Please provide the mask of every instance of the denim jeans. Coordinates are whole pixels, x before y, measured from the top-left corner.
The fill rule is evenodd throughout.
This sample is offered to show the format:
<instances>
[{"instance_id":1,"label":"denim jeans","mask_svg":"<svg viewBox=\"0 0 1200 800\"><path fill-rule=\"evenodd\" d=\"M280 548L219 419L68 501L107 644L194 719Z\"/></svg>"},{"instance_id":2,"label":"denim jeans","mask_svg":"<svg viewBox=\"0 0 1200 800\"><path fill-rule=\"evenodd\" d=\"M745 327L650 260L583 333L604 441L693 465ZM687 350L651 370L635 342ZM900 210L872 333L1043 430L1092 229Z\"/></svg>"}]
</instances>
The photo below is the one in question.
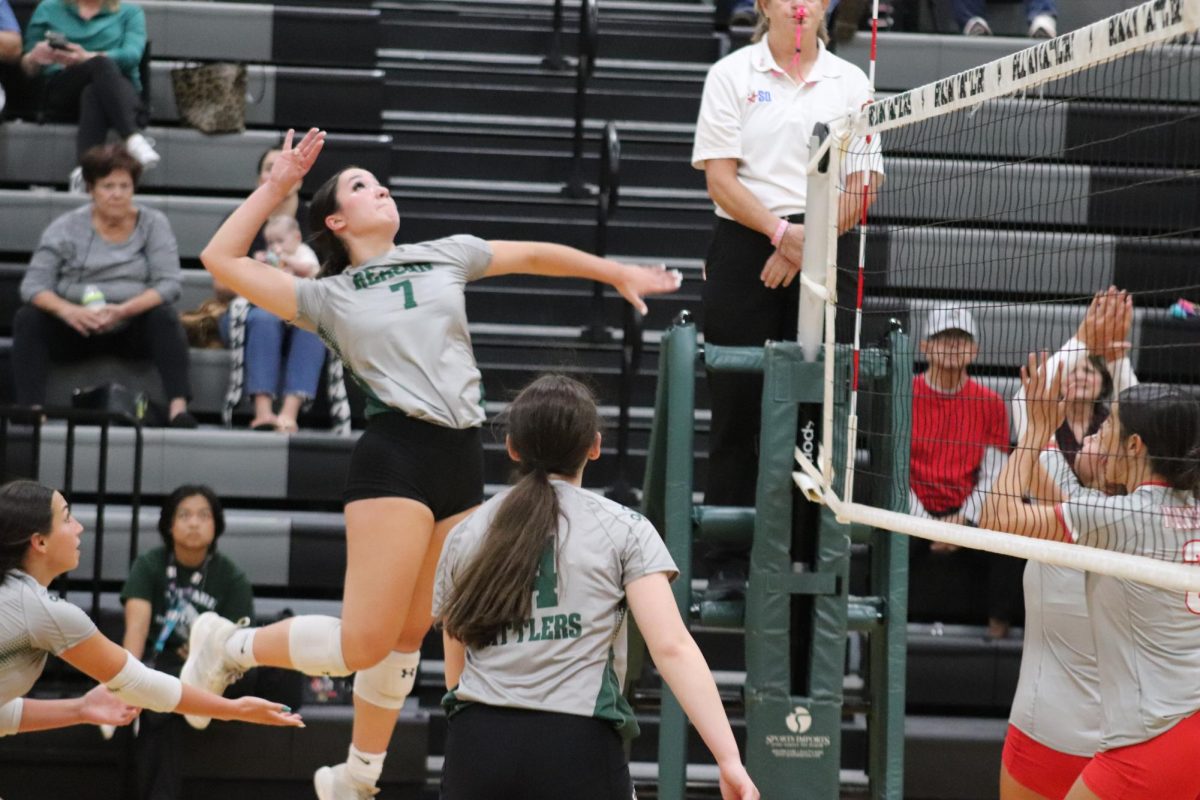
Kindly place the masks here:
<instances>
[{"instance_id":1,"label":"denim jeans","mask_svg":"<svg viewBox=\"0 0 1200 800\"><path fill-rule=\"evenodd\" d=\"M315 396L325 358L325 345L316 334L287 324L278 317L257 307L252 307L247 315L245 341L244 394L250 396L265 394L275 397L280 394L301 396L307 399ZM221 318L221 337L228 343L228 315Z\"/></svg>"},{"instance_id":2,"label":"denim jeans","mask_svg":"<svg viewBox=\"0 0 1200 800\"><path fill-rule=\"evenodd\" d=\"M985 17L985 0L953 0L952 6L957 25L961 28L973 17ZM1057 13L1056 0L1025 0L1027 22L1041 14L1048 14L1055 17Z\"/></svg>"}]
</instances>

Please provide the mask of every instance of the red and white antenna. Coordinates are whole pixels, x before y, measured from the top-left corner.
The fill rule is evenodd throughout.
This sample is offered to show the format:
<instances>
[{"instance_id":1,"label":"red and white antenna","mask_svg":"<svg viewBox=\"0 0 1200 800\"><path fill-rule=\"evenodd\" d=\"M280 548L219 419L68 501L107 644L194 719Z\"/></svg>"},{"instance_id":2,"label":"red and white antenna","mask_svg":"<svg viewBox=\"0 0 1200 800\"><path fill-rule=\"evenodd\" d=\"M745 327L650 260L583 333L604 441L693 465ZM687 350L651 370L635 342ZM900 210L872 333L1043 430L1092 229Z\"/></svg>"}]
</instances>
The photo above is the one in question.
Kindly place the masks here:
<instances>
[{"instance_id":1,"label":"red and white antenna","mask_svg":"<svg viewBox=\"0 0 1200 800\"><path fill-rule=\"evenodd\" d=\"M852 363L853 368L849 415L849 459L844 488L847 502L851 501L853 494L853 455L857 448L857 405L859 385L863 297L864 293L865 255L867 237L870 178L870 169L864 169L860 218L854 336ZM868 104L874 103L878 31L878 20L879 0L872 0L871 39L868 72ZM873 136L868 134L865 140L865 145L869 153ZM865 167L870 162L864 162Z\"/></svg>"}]
</instances>

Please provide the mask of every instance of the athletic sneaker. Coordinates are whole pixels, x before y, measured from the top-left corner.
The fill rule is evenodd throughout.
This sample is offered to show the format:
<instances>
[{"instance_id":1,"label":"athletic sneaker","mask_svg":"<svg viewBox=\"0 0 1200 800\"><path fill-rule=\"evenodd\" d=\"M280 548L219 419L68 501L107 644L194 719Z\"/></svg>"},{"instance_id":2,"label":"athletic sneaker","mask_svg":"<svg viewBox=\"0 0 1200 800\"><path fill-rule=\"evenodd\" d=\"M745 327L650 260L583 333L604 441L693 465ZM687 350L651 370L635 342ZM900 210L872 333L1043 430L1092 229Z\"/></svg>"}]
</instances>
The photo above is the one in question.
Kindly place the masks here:
<instances>
[{"instance_id":1,"label":"athletic sneaker","mask_svg":"<svg viewBox=\"0 0 1200 800\"><path fill-rule=\"evenodd\" d=\"M1056 20L1054 16L1042 13L1035 16L1031 22L1028 34L1029 38L1044 39L1055 38L1057 35Z\"/></svg>"},{"instance_id":2,"label":"athletic sneaker","mask_svg":"<svg viewBox=\"0 0 1200 800\"><path fill-rule=\"evenodd\" d=\"M152 141L140 133L134 133L125 140L125 145L130 154L147 170L154 168L161 161L161 156L154 150Z\"/></svg>"},{"instance_id":3,"label":"athletic sneaker","mask_svg":"<svg viewBox=\"0 0 1200 800\"><path fill-rule=\"evenodd\" d=\"M346 763L342 763L332 767L324 766L318 769L314 774L313 782L315 791L319 800L366 800L379 794L378 788L355 783L347 773Z\"/></svg>"},{"instance_id":4,"label":"athletic sneaker","mask_svg":"<svg viewBox=\"0 0 1200 800\"><path fill-rule=\"evenodd\" d=\"M989 25L985 19L979 16L975 16L968 20L963 29L964 35L971 36L988 36L992 35L992 31Z\"/></svg>"},{"instance_id":5,"label":"athletic sneaker","mask_svg":"<svg viewBox=\"0 0 1200 800\"><path fill-rule=\"evenodd\" d=\"M192 623L188 644L188 655L180 674L181 683L202 689L217 695L222 695L227 686L239 679L243 673L226 657L225 646L231 634L239 628L248 625L249 620L244 618L237 623L232 622L213 612L204 612ZM185 715L186 721L194 728L204 730L212 720L208 717Z\"/></svg>"}]
</instances>

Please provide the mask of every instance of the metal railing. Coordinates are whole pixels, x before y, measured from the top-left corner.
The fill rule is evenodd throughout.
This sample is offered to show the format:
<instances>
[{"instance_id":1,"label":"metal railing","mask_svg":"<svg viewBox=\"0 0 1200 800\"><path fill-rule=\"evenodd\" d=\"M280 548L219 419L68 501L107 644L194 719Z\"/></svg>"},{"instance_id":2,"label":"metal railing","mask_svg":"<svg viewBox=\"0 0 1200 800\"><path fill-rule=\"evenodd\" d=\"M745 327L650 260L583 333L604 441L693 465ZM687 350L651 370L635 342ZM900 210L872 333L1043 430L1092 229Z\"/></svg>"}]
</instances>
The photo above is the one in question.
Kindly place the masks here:
<instances>
[{"instance_id":1,"label":"metal railing","mask_svg":"<svg viewBox=\"0 0 1200 800\"><path fill-rule=\"evenodd\" d=\"M65 408L31 408L23 406L0 405L0 474L5 482L21 477L42 482L42 463L43 425L50 420L65 420L64 467L61 483L56 486L51 478L46 481L70 500L75 491L78 429L82 425L99 427L95 497L96 517L94 529L89 532L94 548L91 580L84 582L91 590L91 615L94 620L99 612L102 586L105 525L105 514L109 493L108 473L111 431L113 425L132 428L134 439L134 460L130 495L131 509L129 557L130 564L136 557L138 548L144 445L144 435L141 421L129 414L122 412ZM13 451L23 444L26 427L28 434L28 451L23 459L14 456ZM74 583L64 577L58 587L62 590Z\"/></svg>"},{"instance_id":2,"label":"metal railing","mask_svg":"<svg viewBox=\"0 0 1200 800\"><path fill-rule=\"evenodd\" d=\"M576 198L585 197L589 194L584 178L583 156L584 146L584 126L586 114L587 85L594 72L599 38L598 0L581 0L580 12L579 51L576 67L576 82L574 104L574 119L573 152L570 174L563 193Z\"/></svg>"}]
</instances>

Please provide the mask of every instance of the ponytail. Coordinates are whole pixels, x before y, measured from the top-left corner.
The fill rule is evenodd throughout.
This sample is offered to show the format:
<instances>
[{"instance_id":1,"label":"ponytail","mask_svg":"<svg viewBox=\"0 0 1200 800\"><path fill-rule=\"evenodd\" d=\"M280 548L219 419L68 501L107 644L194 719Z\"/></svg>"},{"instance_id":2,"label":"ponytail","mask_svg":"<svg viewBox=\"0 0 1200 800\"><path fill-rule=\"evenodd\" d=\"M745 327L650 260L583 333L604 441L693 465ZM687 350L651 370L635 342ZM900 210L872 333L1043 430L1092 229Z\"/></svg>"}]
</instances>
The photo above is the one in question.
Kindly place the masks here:
<instances>
[{"instance_id":1,"label":"ponytail","mask_svg":"<svg viewBox=\"0 0 1200 800\"><path fill-rule=\"evenodd\" d=\"M335 276L341 274L350 264L350 254L342 242L327 226L325 220L329 215L337 212L340 207L336 197L338 182L342 173L349 169L358 169L351 166L339 171L322 184L315 193L309 207L309 229L314 232L309 238L309 242L317 254L321 264L319 278Z\"/></svg>"},{"instance_id":2,"label":"ponytail","mask_svg":"<svg viewBox=\"0 0 1200 800\"><path fill-rule=\"evenodd\" d=\"M543 554L556 546L561 511L556 490L550 482L549 475L574 475L583 467L598 431L599 415L593 395L582 383L564 376L548 375L536 379L517 396L504 413L510 447L518 456L518 481L502 500L476 554L463 570L447 600L443 618L445 633L474 649L490 646L507 627L521 625L531 614L533 586Z\"/></svg>"},{"instance_id":3,"label":"ponytail","mask_svg":"<svg viewBox=\"0 0 1200 800\"><path fill-rule=\"evenodd\" d=\"M531 469L525 473L503 500L478 552L458 580L444 616L444 628L449 635L475 649L491 645L506 627L518 625L530 616L532 603L532 588L543 552L555 542L560 511L557 495L545 469Z\"/></svg>"}]
</instances>

